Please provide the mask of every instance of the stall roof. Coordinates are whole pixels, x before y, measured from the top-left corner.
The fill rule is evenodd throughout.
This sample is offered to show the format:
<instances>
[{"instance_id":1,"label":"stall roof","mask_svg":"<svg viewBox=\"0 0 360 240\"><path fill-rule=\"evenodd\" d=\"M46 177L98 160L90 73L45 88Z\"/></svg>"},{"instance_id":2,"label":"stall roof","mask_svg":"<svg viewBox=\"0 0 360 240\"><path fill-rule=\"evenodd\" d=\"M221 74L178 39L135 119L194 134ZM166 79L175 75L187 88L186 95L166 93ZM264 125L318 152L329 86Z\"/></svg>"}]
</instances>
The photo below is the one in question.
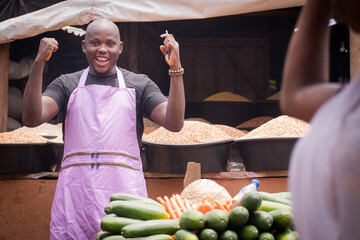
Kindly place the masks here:
<instances>
[{"instance_id":1,"label":"stall roof","mask_svg":"<svg viewBox=\"0 0 360 240\"><path fill-rule=\"evenodd\" d=\"M0 44L9 42L38 35L44 32L58 30L66 26L81 26L87 24L91 21L100 18L107 18L115 22L140 22L163 21L194 19L200 19L255 12L285 8L296 7L304 5L305 0L199 0L195 1L191 0L134 0L130 1L126 0L68 0L64 1L54 0L50 1L51 5L36 3L45 1L33 0L32 5L28 6L20 3L23 1L9 1L8 5L4 6L11 10L12 16L4 21L0 22ZM9 10L7 16L4 9L0 16L3 19L9 17ZM17 7L10 4L22 5L17 8L23 11L14 11Z\"/></svg>"}]
</instances>

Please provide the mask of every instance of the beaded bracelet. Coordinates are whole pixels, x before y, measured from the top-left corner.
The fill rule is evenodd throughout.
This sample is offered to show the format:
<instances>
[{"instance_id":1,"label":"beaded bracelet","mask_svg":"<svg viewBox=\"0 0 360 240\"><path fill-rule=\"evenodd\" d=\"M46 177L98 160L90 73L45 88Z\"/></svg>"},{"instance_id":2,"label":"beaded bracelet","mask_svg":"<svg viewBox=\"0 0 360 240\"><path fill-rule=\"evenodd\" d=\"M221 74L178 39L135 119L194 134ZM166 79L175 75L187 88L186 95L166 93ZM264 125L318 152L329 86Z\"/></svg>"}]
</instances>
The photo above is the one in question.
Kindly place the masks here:
<instances>
[{"instance_id":1,"label":"beaded bracelet","mask_svg":"<svg viewBox=\"0 0 360 240\"><path fill-rule=\"evenodd\" d=\"M168 73L169 73L170 76L177 76L185 74L184 73L184 68L180 68L182 69L175 70L169 69Z\"/></svg>"}]
</instances>

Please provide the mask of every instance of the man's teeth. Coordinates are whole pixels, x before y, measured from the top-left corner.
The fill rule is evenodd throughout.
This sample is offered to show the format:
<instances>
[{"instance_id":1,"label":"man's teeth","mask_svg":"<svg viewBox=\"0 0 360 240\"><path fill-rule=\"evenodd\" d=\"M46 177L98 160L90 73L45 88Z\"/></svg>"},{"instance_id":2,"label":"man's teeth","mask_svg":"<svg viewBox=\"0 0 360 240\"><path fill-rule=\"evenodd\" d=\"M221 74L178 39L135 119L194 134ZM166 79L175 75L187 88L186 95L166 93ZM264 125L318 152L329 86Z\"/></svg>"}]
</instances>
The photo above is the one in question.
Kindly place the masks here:
<instances>
[{"instance_id":1,"label":"man's teeth","mask_svg":"<svg viewBox=\"0 0 360 240\"><path fill-rule=\"evenodd\" d=\"M109 58L101 57L97 57L97 60L100 61L107 61L108 59Z\"/></svg>"}]
</instances>

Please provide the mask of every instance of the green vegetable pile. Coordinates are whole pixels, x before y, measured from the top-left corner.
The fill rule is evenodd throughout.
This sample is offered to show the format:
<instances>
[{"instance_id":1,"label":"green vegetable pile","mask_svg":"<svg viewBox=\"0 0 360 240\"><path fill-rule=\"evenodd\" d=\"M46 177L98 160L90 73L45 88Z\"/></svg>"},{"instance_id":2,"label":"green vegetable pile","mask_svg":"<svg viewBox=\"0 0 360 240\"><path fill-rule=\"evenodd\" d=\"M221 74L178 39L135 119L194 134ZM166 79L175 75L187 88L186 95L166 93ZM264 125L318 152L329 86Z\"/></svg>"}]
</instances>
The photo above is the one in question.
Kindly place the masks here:
<instances>
[{"instance_id":1,"label":"green vegetable pile","mask_svg":"<svg viewBox=\"0 0 360 240\"><path fill-rule=\"evenodd\" d=\"M101 221L100 226L102 231L97 234L96 240L119 240L130 239L137 240L135 239L152 240L172 240L172 237L180 228L178 220L169 219L169 215L161 204L156 201L149 198L141 197L125 193L113 193L110 198L110 202L104 209L106 216Z\"/></svg>"},{"instance_id":2,"label":"green vegetable pile","mask_svg":"<svg viewBox=\"0 0 360 240\"><path fill-rule=\"evenodd\" d=\"M110 202L104 209L107 215L102 219L100 227L103 230L97 234L96 240L142 239L147 240L254 240L297 240L298 236L293 226L293 218L291 204L291 196L290 192L272 193L254 191L248 193L241 199L234 203L230 212L226 212L220 209L215 209L205 213L206 214L194 209L184 211L179 220L169 219L169 215L162 204L149 198L140 197L124 193L116 193L111 196Z\"/></svg>"},{"instance_id":3,"label":"green vegetable pile","mask_svg":"<svg viewBox=\"0 0 360 240\"><path fill-rule=\"evenodd\" d=\"M229 213L219 209L212 210L204 214L196 210L189 210L183 213L179 221L181 229L176 232L174 236L174 240L266 240L298 240L297 232L293 228L293 218L291 206L291 196L290 192L274 193L259 192L255 191L247 194L241 199L234 203L233 207Z\"/></svg>"}]
</instances>

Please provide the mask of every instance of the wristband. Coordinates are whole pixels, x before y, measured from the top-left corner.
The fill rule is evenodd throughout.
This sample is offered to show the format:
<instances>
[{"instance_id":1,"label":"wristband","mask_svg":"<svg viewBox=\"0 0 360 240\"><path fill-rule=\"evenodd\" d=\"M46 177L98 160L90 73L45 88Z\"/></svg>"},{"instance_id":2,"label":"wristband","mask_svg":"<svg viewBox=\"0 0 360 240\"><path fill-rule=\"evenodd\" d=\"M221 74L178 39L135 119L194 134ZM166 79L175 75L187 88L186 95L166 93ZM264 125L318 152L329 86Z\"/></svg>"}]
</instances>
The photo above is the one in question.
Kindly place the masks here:
<instances>
[{"instance_id":1,"label":"wristband","mask_svg":"<svg viewBox=\"0 0 360 240\"><path fill-rule=\"evenodd\" d=\"M181 69L175 70L169 69L168 72L170 76L176 76L183 75L184 73L184 68L179 68Z\"/></svg>"}]
</instances>

